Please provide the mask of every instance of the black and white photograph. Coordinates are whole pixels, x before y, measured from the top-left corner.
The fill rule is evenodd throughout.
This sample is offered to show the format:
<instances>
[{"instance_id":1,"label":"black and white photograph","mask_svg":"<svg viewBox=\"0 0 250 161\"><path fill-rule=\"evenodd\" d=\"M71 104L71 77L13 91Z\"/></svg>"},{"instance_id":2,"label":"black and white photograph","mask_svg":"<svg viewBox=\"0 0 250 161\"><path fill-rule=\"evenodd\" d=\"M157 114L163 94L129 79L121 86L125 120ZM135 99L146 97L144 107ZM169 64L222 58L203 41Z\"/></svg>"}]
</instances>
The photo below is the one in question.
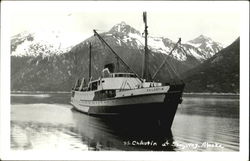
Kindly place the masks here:
<instances>
[{"instance_id":1,"label":"black and white photograph","mask_svg":"<svg viewBox=\"0 0 250 161\"><path fill-rule=\"evenodd\" d=\"M217 1L155 1L47 1L6 1L1 4L1 141L1 159L62 160L213 160L248 160L249 143L249 2Z\"/></svg>"}]
</instances>

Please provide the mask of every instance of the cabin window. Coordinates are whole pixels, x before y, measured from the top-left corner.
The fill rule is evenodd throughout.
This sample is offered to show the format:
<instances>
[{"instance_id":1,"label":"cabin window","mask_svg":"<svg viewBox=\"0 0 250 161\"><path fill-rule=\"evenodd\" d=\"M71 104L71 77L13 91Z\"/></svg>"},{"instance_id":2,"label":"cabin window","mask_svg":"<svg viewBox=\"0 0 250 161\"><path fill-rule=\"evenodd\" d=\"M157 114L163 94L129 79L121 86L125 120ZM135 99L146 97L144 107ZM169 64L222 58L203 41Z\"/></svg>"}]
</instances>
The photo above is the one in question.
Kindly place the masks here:
<instances>
[{"instance_id":1,"label":"cabin window","mask_svg":"<svg viewBox=\"0 0 250 161\"><path fill-rule=\"evenodd\" d=\"M115 95L115 91L113 90L106 90L105 93L107 97L114 97Z\"/></svg>"},{"instance_id":2,"label":"cabin window","mask_svg":"<svg viewBox=\"0 0 250 161\"><path fill-rule=\"evenodd\" d=\"M127 77L127 74L117 74L116 77Z\"/></svg>"},{"instance_id":3,"label":"cabin window","mask_svg":"<svg viewBox=\"0 0 250 161\"><path fill-rule=\"evenodd\" d=\"M135 78L137 76L134 74L130 74L130 78L131 77Z\"/></svg>"},{"instance_id":4,"label":"cabin window","mask_svg":"<svg viewBox=\"0 0 250 161\"><path fill-rule=\"evenodd\" d=\"M121 73L112 75L114 77L131 77L135 78L137 76L135 74L127 73Z\"/></svg>"},{"instance_id":5,"label":"cabin window","mask_svg":"<svg viewBox=\"0 0 250 161\"><path fill-rule=\"evenodd\" d=\"M93 82L92 84L91 82L90 89L93 90L97 90L97 82Z\"/></svg>"}]
</instances>

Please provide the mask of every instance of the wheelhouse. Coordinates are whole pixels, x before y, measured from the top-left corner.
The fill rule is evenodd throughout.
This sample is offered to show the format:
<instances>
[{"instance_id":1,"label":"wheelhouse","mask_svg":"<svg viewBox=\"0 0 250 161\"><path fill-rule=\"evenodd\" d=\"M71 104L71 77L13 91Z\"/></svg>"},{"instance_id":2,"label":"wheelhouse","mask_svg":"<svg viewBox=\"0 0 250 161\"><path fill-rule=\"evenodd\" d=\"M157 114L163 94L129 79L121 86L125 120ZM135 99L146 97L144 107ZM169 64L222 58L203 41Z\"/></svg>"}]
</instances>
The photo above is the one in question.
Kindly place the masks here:
<instances>
[{"instance_id":1,"label":"wheelhouse","mask_svg":"<svg viewBox=\"0 0 250 161\"><path fill-rule=\"evenodd\" d=\"M109 75L105 75L102 77L106 78L104 77L110 77L108 78L112 77L111 78L119 77L132 78L136 78L137 76L133 73L109 73Z\"/></svg>"}]
</instances>

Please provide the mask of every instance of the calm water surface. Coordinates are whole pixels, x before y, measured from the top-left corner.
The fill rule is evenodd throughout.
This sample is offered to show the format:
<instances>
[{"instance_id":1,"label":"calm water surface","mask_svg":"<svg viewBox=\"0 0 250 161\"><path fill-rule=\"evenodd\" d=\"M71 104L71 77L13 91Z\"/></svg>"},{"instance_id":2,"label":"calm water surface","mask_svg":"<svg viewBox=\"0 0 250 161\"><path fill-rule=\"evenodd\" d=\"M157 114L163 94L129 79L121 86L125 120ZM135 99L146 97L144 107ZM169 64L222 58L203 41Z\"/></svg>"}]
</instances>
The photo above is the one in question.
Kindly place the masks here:
<instances>
[{"instance_id":1,"label":"calm water surface","mask_svg":"<svg viewBox=\"0 0 250 161\"><path fill-rule=\"evenodd\" d=\"M112 150L113 151L170 151L239 151L239 96L185 95L183 103L179 107L172 126L171 132L159 126L157 121L141 120L139 116L136 120L116 118L106 118L89 116L74 110L69 103L70 97L70 93L49 93L47 94L11 94L11 148L14 150L62 150L85 151L99 150L106 151Z\"/></svg>"}]
</instances>

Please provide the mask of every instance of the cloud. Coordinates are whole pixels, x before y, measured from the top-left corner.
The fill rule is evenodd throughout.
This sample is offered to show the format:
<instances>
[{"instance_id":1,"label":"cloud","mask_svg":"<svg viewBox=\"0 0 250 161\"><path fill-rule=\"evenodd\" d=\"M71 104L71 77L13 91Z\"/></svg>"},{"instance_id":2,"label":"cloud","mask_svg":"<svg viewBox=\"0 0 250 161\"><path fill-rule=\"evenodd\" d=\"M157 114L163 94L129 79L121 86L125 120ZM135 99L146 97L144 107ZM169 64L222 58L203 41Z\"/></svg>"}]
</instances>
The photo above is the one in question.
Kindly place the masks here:
<instances>
[{"instance_id":1,"label":"cloud","mask_svg":"<svg viewBox=\"0 0 250 161\"><path fill-rule=\"evenodd\" d=\"M19 9L19 11L11 12L11 31L12 35L24 30L29 30L50 29L59 30L63 32L78 32L88 36L93 29L98 29L102 31L107 31L114 25L124 20L128 24L141 31L143 31L143 25L142 16L143 6L148 12L148 18L149 34L157 36L166 36L174 41L181 37L183 41L187 41L201 34L208 36L217 41L224 44L228 44L238 37L240 33L239 29L240 27L239 21L240 17L239 7L230 5L230 3L206 3L209 5L205 5L202 3L178 3L175 5L171 3L152 3L152 9L147 9L147 3L143 4L138 10L129 10L134 7L132 2L127 2L130 8L124 8L127 6L117 5L113 1L114 7L108 5L111 3L103 3L99 2L92 6L92 11L85 7L91 6L91 4L85 5L87 3L78 3L83 5L74 6L74 5L70 7L72 10L68 11L69 6L58 5L57 9L41 12L42 7L35 5L32 9L28 8ZM224 4L225 8L218 8ZM172 6L178 6L174 10ZM36 11L36 6L38 11Z\"/></svg>"}]
</instances>

